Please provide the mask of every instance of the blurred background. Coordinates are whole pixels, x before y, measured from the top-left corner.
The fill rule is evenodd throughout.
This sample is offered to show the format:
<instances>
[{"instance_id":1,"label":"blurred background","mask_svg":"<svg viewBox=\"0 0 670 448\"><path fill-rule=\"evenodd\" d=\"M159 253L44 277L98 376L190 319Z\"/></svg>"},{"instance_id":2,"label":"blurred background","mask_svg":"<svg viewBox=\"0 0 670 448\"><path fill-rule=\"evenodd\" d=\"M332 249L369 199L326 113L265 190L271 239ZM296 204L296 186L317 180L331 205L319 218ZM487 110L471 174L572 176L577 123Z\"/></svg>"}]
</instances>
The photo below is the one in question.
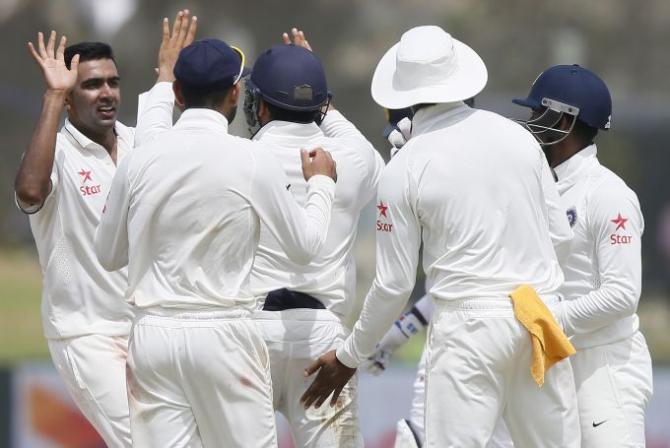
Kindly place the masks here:
<instances>
[{"instance_id":1,"label":"blurred background","mask_svg":"<svg viewBox=\"0 0 670 448\"><path fill-rule=\"evenodd\" d=\"M248 0L243 2L134 0L0 0L0 34L3 62L0 72L0 121L3 135L0 161L0 447L103 446L72 406L51 368L39 316L41 276L27 219L13 204L13 179L22 153L28 143L41 106L43 83L41 74L26 50L26 42L35 39L36 32L54 29L67 35L70 43L85 40L105 40L113 46L122 80L123 103L120 121L132 126L136 122L137 94L151 87L163 16L172 19L178 8L188 8L199 17L199 37L218 37L243 48L251 62L265 48L280 42L281 33L295 26L304 29L313 48L325 63L335 103L364 133L387 159L389 146L383 138L384 114L368 95L371 77L379 57L411 26L437 24L476 50L488 65L489 84L477 98L477 107L524 119L526 111L511 104L511 98L525 95L534 79L548 65L577 62L597 72L611 88L614 106L611 130L598 136L600 161L622 177L638 195L646 222L643 243L643 291L639 309L642 328L654 357L656 394L648 417L648 447L670 447L670 336L670 195L670 92L667 75L670 70L670 1L650 0L643 2L600 1L476 0L325 0L293 1ZM392 370L379 378L361 377L361 414L368 447L390 446L395 420L407 413L414 366L423 347L423 338L416 338L399 352ZM362 299L372 279L374 267L374 212L372 204L361 220L357 253L359 264L358 296ZM231 132L246 136L243 115L239 114ZM396 403L392 406L374 407L382 395L386 401L392 388ZM423 293L423 272L419 272L413 300ZM284 436L283 446L290 446L290 436Z\"/></svg>"}]
</instances>

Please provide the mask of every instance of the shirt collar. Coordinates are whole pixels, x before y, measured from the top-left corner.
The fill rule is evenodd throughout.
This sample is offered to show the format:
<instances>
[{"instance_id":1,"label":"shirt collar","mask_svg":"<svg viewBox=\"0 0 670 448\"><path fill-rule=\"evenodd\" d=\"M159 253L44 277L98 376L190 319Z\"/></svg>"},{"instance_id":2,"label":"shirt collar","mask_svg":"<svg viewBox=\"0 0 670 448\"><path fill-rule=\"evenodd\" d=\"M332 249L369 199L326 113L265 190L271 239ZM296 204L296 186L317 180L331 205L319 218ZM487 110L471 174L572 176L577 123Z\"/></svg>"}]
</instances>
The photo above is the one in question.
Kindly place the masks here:
<instances>
[{"instance_id":1,"label":"shirt collar","mask_svg":"<svg viewBox=\"0 0 670 448\"><path fill-rule=\"evenodd\" d=\"M299 123L277 120L273 120L264 125L253 137L252 140L272 141L275 140L284 139L288 136L295 137L301 139L306 139L315 138L323 135L323 133L319 127L315 122L307 123Z\"/></svg>"},{"instance_id":2,"label":"shirt collar","mask_svg":"<svg viewBox=\"0 0 670 448\"><path fill-rule=\"evenodd\" d=\"M66 118L63 127L72 140L82 148L89 149L101 149L105 150L102 146L89 138L80 131ZM132 134L128 128L117 120L114 126L114 131L118 139L124 142L129 148L133 148L133 139ZM117 145L117 150L121 145Z\"/></svg>"},{"instance_id":3,"label":"shirt collar","mask_svg":"<svg viewBox=\"0 0 670 448\"><path fill-rule=\"evenodd\" d=\"M173 128L178 129L188 129L217 128L226 133L228 133L228 122L225 116L219 112L212 109L204 108L189 108L183 112Z\"/></svg>"},{"instance_id":4,"label":"shirt collar","mask_svg":"<svg viewBox=\"0 0 670 448\"><path fill-rule=\"evenodd\" d=\"M444 127L454 122L456 117L462 113L472 109L460 100L456 102L441 103L423 108L416 112L412 120L412 128L411 135L412 137L423 134L438 128Z\"/></svg>"},{"instance_id":5,"label":"shirt collar","mask_svg":"<svg viewBox=\"0 0 670 448\"><path fill-rule=\"evenodd\" d=\"M566 182L573 178L585 167L589 164L589 162L596 159L597 152L597 148L595 144L593 144L584 148L554 168L554 172L556 173L559 182Z\"/></svg>"}]
</instances>

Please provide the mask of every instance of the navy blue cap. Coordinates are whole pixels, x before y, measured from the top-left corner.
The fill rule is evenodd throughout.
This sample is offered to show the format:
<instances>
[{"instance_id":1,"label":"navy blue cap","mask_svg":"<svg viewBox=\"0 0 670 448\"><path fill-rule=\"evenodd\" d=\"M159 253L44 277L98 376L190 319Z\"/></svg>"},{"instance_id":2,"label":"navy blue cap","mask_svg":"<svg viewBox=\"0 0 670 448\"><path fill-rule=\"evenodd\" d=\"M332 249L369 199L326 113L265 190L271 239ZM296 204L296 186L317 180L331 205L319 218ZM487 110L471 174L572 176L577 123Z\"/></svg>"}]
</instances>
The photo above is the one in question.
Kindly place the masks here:
<instances>
[{"instance_id":1,"label":"navy blue cap","mask_svg":"<svg viewBox=\"0 0 670 448\"><path fill-rule=\"evenodd\" d=\"M612 103L610 93L604 81L588 69L576 65L559 65L551 67L540 74L533 84L527 98L512 100L516 104L538 110L543 109L542 99L545 98L563 103L567 105L579 108L577 118L592 127L602 129L609 129L612 110Z\"/></svg>"},{"instance_id":2,"label":"navy blue cap","mask_svg":"<svg viewBox=\"0 0 670 448\"><path fill-rule=\"evenodd\" d=\"M230 46L223 41L218 39L209 38L196 41L181 50L173 71L176 79L186 86L196 89L221 88L229 87L236 83L244 73L244 55L241 50Z\"/></svg>"},{"instance_id":3,"label":"navy blue cap","mask_svg":"<svg viewBox=\"0 0 670 448\"><path fill-rule=\"evenodd\" d=\"M303 111L317 110L328 101L330 95L327 88L327 83L324 69L320 60L314 53L302 47L292 45L280 44L264 51L257 59L253 67L250 80L265 101L278 107L290 110Z\"/></svg>"}]
</instances>

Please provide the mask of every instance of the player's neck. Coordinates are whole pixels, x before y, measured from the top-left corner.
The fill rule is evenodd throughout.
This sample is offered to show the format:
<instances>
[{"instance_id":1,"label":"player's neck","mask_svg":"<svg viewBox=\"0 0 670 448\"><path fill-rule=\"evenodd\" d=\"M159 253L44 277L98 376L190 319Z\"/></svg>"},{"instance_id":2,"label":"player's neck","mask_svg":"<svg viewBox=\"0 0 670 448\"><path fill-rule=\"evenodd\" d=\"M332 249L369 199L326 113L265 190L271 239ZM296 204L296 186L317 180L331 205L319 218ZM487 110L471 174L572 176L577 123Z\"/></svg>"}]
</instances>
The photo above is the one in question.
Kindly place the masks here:
<instances>
[{"instance_id":1,"label":"player's neck","mask_svg":"<svg viewBox=\"0 0 670 448\"><path fill-rule=\"evenodd\" d=\"M73 126L86 137L106 149L111 155L116 145L116 134L114 126L96 129L89 128L73 120L72 121Z\"/></svg>"},{"instance_id":2,"label":"player's neck","mask_svg":"<svg viewBox=\"0 0 670 448\"><path fill-rule=\"evenodd\" d=\"M569 159L582 149L576 141L568 136L567 138L556 144L544 148L550 167L554 168Z\"/></svg>"}]
</instances>

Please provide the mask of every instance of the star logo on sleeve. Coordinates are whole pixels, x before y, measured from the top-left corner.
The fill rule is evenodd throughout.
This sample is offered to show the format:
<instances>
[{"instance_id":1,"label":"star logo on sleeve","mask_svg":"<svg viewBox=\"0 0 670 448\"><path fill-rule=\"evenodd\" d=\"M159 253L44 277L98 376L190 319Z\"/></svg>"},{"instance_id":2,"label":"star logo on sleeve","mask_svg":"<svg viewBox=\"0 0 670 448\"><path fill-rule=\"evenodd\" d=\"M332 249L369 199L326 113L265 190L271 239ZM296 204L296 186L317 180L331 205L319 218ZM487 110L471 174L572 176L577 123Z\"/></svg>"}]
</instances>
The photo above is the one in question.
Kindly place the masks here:
<instances>
[{"instance_id":1,"label":"star logo on sleeve","mask_svg":"<svg viewBox=\"0 0 670 448\"><path fill-rule=\"evenodd\" d=\"M625 225L628 220L628 219L622 216L619 212L616 218L611 220L612 223L616 224L615 232L616 231L620 229L626 230L626 229Z\"/></svg>"},{"instance_id":2,"label":"star logo on sleeve","mask_svg":"<svg viewBox=\"0 0 670 448\"><path fill-rule=\"evenodd\" d=\"M379 204L376 206L379 212L379 216L376 222L376 227L377 231L386 232L393 232L393 224L388 222L387 223L388 217L387 212L389 207L380 200Z\"/></svg>"},{"instance_id":3,"label":"star logo on sleeve","mask_svg":"<svg viewBox=\"0 0 670 448\"><path fill-rule=\"evenodd\" d=\"M387 217L387 215L386 213L388 209L388 206L383 203L384 202L380 200L379 204L375 207L377 207L379 211L379 216Z\"/></svg>"},{"instance_id":4,"label":"star logo on sleeve","mask_svg":"<svg viewBox=\"0 0 670 448\"><path fill-rule=\"evenodd\" d=\"M84 183L87 181L92 181L91 172L91 170L85 171L87 170L81 169L78 173L79 175L83 177L82 183Z\"/></svg>"}]
</instances>

